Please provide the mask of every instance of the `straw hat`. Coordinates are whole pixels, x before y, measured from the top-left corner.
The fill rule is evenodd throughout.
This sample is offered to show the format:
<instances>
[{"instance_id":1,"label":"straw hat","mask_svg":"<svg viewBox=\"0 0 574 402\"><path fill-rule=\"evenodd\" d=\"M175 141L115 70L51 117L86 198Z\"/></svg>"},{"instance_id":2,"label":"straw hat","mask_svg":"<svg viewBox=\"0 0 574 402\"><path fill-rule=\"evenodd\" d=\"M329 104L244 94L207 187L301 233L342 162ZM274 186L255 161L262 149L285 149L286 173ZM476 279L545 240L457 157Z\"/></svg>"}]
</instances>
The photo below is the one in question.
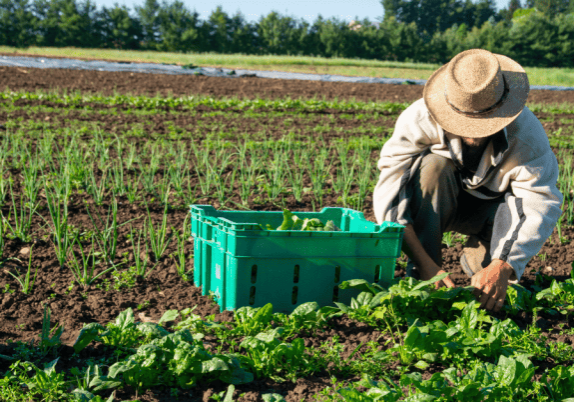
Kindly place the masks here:
<instances>
[{"instance_id":1,"label":"straw hat","mask_svg":"<svg viewBox=\"0 0 574 402\"><path fill-rule=\"evenodd\" d=\"M483 49L472 49L459 53L449 62L434 72L425 85L423 95L426 106L434 119L444 130L464 137L479 138L493 135L514 121L523 110L529 93L529 83L526 72L518 63L503 55L495 54Z\"/></svg>"}]
</instances>

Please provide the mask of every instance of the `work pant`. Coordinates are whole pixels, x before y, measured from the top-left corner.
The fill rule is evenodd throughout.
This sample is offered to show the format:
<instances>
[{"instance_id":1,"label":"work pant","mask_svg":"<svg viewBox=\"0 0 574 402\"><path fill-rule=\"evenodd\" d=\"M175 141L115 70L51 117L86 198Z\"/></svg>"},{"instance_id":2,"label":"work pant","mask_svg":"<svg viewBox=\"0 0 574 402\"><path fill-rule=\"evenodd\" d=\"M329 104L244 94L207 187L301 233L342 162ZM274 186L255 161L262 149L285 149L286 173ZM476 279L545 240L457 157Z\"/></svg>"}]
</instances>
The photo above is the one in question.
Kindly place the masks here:
<instances>
[{"instance_id":1,"label":"work pant","mask_svg":"<svg viewBox=\"0 0 574 402\"><path fill-rule=\"evenodd\" d=\"M473 196L463 190L460 175L452 160L429 152L423 158L420 166L409 183L411 196L408 212L415 232L423 247L431 258L436 262L438 266L442 266L442 255L441 250L442 236L444 232L452 231L467 235L474 235L485 241L490 242L493 234L494 219L498 208L505 200L504 195L493 200L484 200ZM412 271L412 263L410 262L406 272Z\"/></svg>"}]
</instances>

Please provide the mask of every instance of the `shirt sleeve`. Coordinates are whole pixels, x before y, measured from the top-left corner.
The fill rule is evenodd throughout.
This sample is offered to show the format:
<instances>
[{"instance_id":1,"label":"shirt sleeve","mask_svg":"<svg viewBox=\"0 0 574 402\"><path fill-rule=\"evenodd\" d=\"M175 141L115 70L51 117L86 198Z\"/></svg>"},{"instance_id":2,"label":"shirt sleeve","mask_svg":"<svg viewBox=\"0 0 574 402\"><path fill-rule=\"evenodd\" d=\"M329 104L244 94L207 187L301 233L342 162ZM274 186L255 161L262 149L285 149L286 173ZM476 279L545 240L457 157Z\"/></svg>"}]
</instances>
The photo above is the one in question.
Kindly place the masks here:
<instances>
[{"instance_id":1,"label":"shirt sleeve","mask_svg":"<svg viewBox=\"0 0 574 402\"><path fill-rule=\"evenodd\" d=\"M375 188L373 197L375 217L379 224L386 220L404 225L411 223L407 213L406 214L409 198L407 187L412 172L416 171L417 167L420 162L420 155L430 147L431 140L428 134L428 128L421 124L421 120L414 109L408 108L398 117L392 137L384 145L381 151L377 166L380 171L379 178Z\"/></svg>"},{"instance_id":2,"label":"shirt sleeve","mask_svg":"<svg viewBox=\"0 0 574 402\"><path fill-rule=\"evenodd\" d=\"M525 164L515 167L515 171L511 173L510 187L512 191L506 194L505 202L500 205L495 217L491 247L493 259L501 259L512 266L519 281L530 259L539 252L545 242L552 233L557 222L562 213L561 208L563 197L556 185L558 177L558 164L554 153L550 150L542 156Z\"/></svg>"}]
</instances>

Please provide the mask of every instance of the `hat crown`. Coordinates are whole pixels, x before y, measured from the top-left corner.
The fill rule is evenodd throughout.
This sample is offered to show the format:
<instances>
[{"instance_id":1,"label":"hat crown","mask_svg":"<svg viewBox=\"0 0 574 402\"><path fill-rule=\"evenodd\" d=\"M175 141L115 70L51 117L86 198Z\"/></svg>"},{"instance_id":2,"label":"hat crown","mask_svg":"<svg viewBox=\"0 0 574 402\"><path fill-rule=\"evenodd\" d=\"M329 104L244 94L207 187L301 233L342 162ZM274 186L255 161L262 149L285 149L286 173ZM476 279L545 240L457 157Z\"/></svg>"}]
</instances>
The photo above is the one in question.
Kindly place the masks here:
<instances>
[{"instance_id":1,"label":"hat crown","mask_svg":"<svg viewBox=\"0 0 574 402\"><path fill-rule=\"evenodd\" d=\"M499 61L491 52L480 49L472 49L458 54L449 62L445 76L445 94L451 106L464 113L481 113L497 104L502 98L504 91L504 81Z\"/></svg>"}]
</instances>

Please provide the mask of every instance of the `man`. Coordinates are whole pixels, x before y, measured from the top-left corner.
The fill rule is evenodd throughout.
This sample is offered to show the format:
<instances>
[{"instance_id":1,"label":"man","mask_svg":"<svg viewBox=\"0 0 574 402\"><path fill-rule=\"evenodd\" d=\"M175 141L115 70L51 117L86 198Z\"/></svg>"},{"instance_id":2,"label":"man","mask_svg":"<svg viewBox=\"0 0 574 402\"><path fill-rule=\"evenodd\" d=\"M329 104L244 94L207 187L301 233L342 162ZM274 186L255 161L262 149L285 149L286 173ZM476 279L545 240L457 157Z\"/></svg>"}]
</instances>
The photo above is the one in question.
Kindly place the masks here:
<instances>
[{"instance_id":1,"label":"man","mask_svg":"<svg viewBox=\"0 0 574 402\"><path fill-rule=\"evenodd\" d=\"M443 232L455 231L469 236L461 258L462 269L468 275L483 308L498 311L503 305L510 280L519 281L528 262L540 249L552 232L561 213L562 195L557 188L558 164L541 123L525 105L529 90L528 78L523 68L510 58L480 49L472 49L458 54L451 61L434 72L425 85L423 98L413 103L398 118L393 135L383 146L378 164L381 173L374 192L374 208L377 221L393 221L405 226L403 250L409 258L407 275L417 275L425 281L442 272L441 242ZM447 277L436 285L454 287L453 282Z\"/></svg>"}]
</instances>

